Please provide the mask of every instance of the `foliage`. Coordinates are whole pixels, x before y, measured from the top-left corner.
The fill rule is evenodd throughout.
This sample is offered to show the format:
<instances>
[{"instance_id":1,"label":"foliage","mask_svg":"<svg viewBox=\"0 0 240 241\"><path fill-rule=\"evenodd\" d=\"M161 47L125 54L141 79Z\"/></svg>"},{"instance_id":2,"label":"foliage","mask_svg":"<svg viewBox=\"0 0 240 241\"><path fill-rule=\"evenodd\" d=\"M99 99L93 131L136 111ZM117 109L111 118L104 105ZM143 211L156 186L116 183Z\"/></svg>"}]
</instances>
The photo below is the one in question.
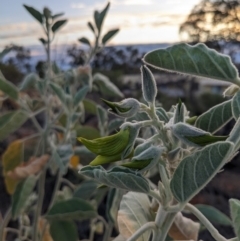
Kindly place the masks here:
<instances>
[{"instance_id":1,"label":"foliage","mask_svg":"<svg viewBox=\"0 0 240 241\"><path fill-rule=\"evenodd\" d=\"M229 57L219 54L202 44L192 46L185 44L178 44L166 49L158 49L146 54L143 59L144 64L141 68L142 76L142 92L144 103L132 98L124 99L120 102L103 101L110 107L109 111L120 117L124 118L124 123L120 126L120 130L117 134L90 140L84 139L83 144L91 151L99 155L106 154L106 148L110 148L111 155L117 154L114 164L114 158L102 158L81 169L79 173L110 187L130 191L122 197L116 223L119 228L119 235L115 240L133 241L140 240L164 241L168 236L175 240L198 240L198 235L200 231L200 224L184 216L185 211L192 213L217 241L227 241L210 222L233 226L237 237L230 240L239 240L239 223L240 215L239 200L230 199L230 207L232 220L213 207L203 206L194 206L189 203L194 196L202 190L223 167L228 162L233 158L240 147L239 134L240 123L239 96L240 79L236 70ZM214 107L197 117L191 117L184 103L180 101L168 111L156 105L157 88L155 80L148 65L158 69L224 81L233 83L225 93L234 97ZM213 134L228 123L231 119L235 119L236 122L231 132L226 136L218 136ZM125 145L119 145L119 137L127 129L130 137L125 139ZM160 176L157 188L149 179L154 173L158 172ZM112 169L107 170L100 165L108 163Z\"/></svg>"},{"instance_id":2,"label":"foliage","mask_svg":"<svg viewBox=\"0 0 240 241\"><path fill-rule=\"evenodd\" d=\"M0 82L1 100L9 99L17 106L15 111L0 112L0 141L5 140L12 133L17 131L28 121L35 132L11 143L3 155L3 174L6 188L12 199L11 206L0 224L0 240L2 241L7 230L8 222L12 219L17 220L17 229L10 229L10 232L18 233L18 240L41 240L47 238L51 240L79 240L77 228L75 221L88 220L104 225L105 230L109 230L106 241L109 237L112 227L103 217L99 217L97 210L101 200L105 197L107 189L97 189L97 185L86 181L81 184L79 180L76 185L63 177L70 167L75 174L81 160L94 156L83 146L76 142L76 136L80 136L83 143L86 137L91 139L105 135L119 127L118 123L113 130L108 128L108 112L97 103L87 98L91 92L101 91L105 97L114 96L124 97L121 91L105 76L99 73L93 75L89 64L99 47L103 47L119 30L112 30L101 36L103 28L103 21L110 5L109 2L102 12L94 12L95 25L89 23L91 30L95 32L95 46L89 53L89 59L83 66L64 72L60 70L56 64L51 62L51 44L59 30L67 23L67 19L60 19L63 13L53 14L47 7L40 11L30 6L24 5L24 7L41 26L44 31L45 37L39 39L46 51L47 60L40 69L41 75L34 73L28 73L18 86L12 83L0 72ZM19 59L24 60L28 55L22 47L11 46L0 53L1 60L9 51L17 51ZM54 175L56 179L55 186L51 194L45 192L46 172ZM85 113L94 114L99 122L98 129L86 124ZM43 210L43 202L47 195L50 196L50 202L47 206L47 210ZM119 144L124 146L129 136L128 132L125 139L119 138ZM88 189L93 186L94 192L89 196ZM43 116L43 124L39 120L39 115ZM95 232L95 224L89 227ZM143 183L148 187L147 180ZM118 147L113 146L113 151ZM111 210L116 210L114 205ZM139 180L143 179L140 174ZM80 180L85 180L84 176ZM93 200L89 202L89 197ZM79 193L81 189L83 193Z\"/></svg>"}]
</instances>

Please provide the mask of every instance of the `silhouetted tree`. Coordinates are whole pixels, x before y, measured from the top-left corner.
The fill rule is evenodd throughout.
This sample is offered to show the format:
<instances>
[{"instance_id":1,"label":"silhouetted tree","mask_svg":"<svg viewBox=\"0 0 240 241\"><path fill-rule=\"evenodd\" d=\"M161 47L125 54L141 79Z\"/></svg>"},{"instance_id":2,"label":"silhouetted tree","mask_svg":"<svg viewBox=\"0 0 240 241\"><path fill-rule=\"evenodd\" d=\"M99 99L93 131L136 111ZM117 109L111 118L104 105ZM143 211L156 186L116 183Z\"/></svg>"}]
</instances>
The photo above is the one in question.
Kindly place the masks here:
<instances>
[{"instance_id":1,"label":"silhouetted tree","mask_svg":"<svg viewBox=\"0 0 240 241\"><path fill-rule=\"evenodd\" d=\"M216 42L220 40L229 41L233 42L240 41L240 0L203 0L193 8L187 19L180 27L180 33L184 33L187 34L188 40L191 42Z\"/></svg>"}]
</instances>

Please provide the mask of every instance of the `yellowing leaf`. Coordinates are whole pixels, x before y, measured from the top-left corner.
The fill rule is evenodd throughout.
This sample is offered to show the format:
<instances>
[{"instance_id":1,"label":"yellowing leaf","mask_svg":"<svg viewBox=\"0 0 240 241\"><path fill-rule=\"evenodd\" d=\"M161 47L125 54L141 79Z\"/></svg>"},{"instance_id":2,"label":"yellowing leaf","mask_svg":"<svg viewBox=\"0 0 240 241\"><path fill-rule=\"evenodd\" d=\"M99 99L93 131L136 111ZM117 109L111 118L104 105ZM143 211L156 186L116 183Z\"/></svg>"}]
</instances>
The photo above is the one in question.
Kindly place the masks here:
<instances>
[{"instance_id":1,"label":"yellowing leaf","mask_svg":"<svg viewBox=\"0 0 240 241\"><path fill-rule=\"evenodd\" d=\"M42 234L43 231L44 233L44 234L42 238L42 241L53 241L53 240L50 234L49 229L49 224L46 219L42 218L40 218L38 224L38 229L40 234Z\"/></svg>"},{"instance_id":2,"label":"yellowing leaf","mask_svg":"<svg viewBox=\"0 0 240 241\"><path fill-rule=\"evenodd\" d=\"M70 164L73 168L77 169L78 166L80 162L80 157L77 155L73 155L70 160Z\"/></svg>"},{"instance_id":3,"label":"yellowing leaf","mask_svg":"<svg viewBox=\"0 0 240 241\"><path fill-rule=\"evenodd\" d=\"M191 220L191 219L184 217L179 211L176 216L174 222L171 227L168 234L173 240L198 240L198 233L200 228L200 224Z\"/></svg>"},{"instance_id":4,"label":"yellowing leaf","mask_svg":"<svg viewBox=\"0 0 240 241\"><path fill-rule=\"evenodd\" d=\"M31 157L27 163L25 163L21 166L16 167L15 169L7 172L6 175L8 177L12 179L13 180L21 180L27 178L28 176L36 174L40 172L49 159L49 155L43 155L40 157Z\"/></svg>"},{"instance_id":5,"label":"yellowing leaf","mask_svg":"<svg viewBox=\"0 0 240 241\"><path fill-rule=\"evenodd\" d=\"M5 152L2 157L3 167L3 172L6 188L9 194L13 194L17 185L19 181L17 180L15 180L6 175L9 172L13 170L23 162L23 144L22 140L19 140L15 141L10 144Z\"/></svg>"}]
</instances>

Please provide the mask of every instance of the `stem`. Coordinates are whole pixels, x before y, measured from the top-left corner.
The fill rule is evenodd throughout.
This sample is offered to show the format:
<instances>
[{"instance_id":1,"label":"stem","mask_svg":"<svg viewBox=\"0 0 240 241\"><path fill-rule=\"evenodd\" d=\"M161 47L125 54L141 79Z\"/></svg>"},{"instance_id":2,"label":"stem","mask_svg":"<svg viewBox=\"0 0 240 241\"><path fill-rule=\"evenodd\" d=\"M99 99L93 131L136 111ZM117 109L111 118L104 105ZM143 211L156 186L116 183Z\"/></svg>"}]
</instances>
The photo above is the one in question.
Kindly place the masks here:
<instances>
[{"instance_id":1,"label":"stem","mask_svg":"<svg viewBox=\"0 0 240 241\"><path fill-rule=\"evenodd\" d=\"M227 241L227 239L221 235L218 231L211 223L197 208L192 205L188 203L185 208L188 210L197 217L202 224L206 227L214 239L218 241Z\"/></svg>"},{"instance_id":2,"label":"stem","mask_svg":"<svg viewBox=\"0 0 240 241\"><path fill-rule=\"evenodd\" d=\"M38 240L38 220L41 215L41 213L43 202L45 190L45 181L46 171L46 167L45 167L42 172L38 183L38 198L37 207L34 218L33 227L33 240L36 241Z\"/></svg>"},{"instance_id":3,"label":"stem","mask_svg":"<svg viewBox=\"0 0 240 241\"><path fill-rule=\"evenodd\" d=\"M126 240L129 241L136 241L142 234L148 230L154 230L156 229L156 225L155 222L149 222L145 224L141 227L128 239Z\"/></svg>"},{"instance_id":4,"label":"stem","mask_svg":"<svg viewBox=\"0 0 240 241\"><path fill-rule=\"evenodd\" d=\"M147 194L157 200L159 204L162 202L161 198L157 193L152 190L149 190L151 191Z\"/></svg>"},{"instance_id":5,"label":"stem","mask_svg":"<svg viewBox=\"0 0 240 241\"><path fill-rule=\"evenodd\" d=\"M103 241L108 241L111 236L113 228L113 224L111 223L110 222L108 226L105 226L106 229L104 234Z\"/></svg>"},{"instance_id":6,"label":"stem","mask_svg":"<svg viewBox=\"0 0 240 241\"><path fill-rule=\"evenodd\" d=\"M75 190L76 186L68 180L64 178L61 178L61 182L67 185L73 190Z\"/></svg>"},{"instance_id":7,"label":"stem","mask_svg":"<svg viewBox=\"0 0 240 241\"><path fill-rule=\"evenodd\" d=\"M8 224L11 219L11 214L12 210L13 209L9 208L5 215L2 223L0 227L0 241L4 241L4 231Z\"/></svg>"}]
</instances>

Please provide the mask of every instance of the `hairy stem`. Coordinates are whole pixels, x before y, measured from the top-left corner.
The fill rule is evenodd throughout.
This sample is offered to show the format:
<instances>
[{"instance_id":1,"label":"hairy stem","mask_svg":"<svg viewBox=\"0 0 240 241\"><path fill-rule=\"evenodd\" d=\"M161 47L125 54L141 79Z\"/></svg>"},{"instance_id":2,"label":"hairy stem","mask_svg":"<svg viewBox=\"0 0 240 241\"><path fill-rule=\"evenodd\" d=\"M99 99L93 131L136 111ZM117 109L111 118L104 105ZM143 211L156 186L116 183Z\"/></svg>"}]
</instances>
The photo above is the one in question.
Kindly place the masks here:
<instances>
[{"instance_id":1,"label":"hairy stem","mask_svg":"<svg viewBox=\"0 0 240 241\"><path fill-rule=\"evenodd\" d=\"M227 241L227 239L222 236L218 231L211 223L197 208L192 205L188 203L185 208L185 209L189 211L196 216L199 220L208 230L214 239L218 241Z\"/></svg>"},{"instance_id":2,"label":"hairy stem","mask_svg":"<svg viewBox=\"0 0 240 241\"><path fill-rule=\"evenodd\" d=\"M148 230L154 230L156 229L156 225L155 222L149 222L145 224L134 233L127 241L136 241L142 234Z\"/></svg>"}]
</instances>

